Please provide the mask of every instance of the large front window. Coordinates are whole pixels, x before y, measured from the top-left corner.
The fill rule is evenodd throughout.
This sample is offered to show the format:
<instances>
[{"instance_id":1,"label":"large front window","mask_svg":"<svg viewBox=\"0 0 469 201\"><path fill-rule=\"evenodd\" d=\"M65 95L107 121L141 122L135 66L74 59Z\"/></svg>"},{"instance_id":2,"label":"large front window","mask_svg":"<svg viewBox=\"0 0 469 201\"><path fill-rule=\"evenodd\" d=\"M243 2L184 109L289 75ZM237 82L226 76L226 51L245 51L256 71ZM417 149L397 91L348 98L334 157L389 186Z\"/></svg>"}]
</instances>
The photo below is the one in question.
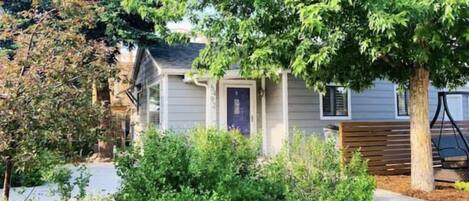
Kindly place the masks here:
<instances>
[{"instance_id":1,"label":"large front window","mask_svg":"<svg viewBox=\"0 0 469 201\"><path fill-rule=\"evenodd\" d=\"M161 125L160 124L160 89L159 84L152 86L149 88L148 111L149 124L155 126Z\"/></svg>"},{"instance_id":2,"label":"large front window","mask_svg":"<svg viewBox=\"0 0 469 201\"><path fill-rule=\"evenodd\" d=\"M326 92L322 97L322 116L325 117L349 117L349 101L348 97L349 97L348 91L345 87L341 86L327 86L326 88Z\"/></svg>"}]
</instances>

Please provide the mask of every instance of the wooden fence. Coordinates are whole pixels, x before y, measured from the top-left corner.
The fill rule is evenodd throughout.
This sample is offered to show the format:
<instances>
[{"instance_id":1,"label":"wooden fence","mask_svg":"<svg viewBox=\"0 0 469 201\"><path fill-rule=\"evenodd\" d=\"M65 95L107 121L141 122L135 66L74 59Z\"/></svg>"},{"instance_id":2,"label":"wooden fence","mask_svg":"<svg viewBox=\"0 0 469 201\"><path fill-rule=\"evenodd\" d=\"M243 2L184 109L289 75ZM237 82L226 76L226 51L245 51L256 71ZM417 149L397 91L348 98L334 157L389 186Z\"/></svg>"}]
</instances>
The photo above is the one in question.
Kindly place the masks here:
<instances>
[{"instance_id":1,"label":"wooden fence","mask_svg":"<svg viewBox=\"0 0 469 201\"><path fill-rule=\"evenodd\" d=\"M359 150L365 159L368 159L369 170L371 174L384 175L409 174L411 157L410 150L410 123L401 121L399 122L343 122L339 124L339 145L343 150L343 159L346 161L350 159L354 150ZM434 149L434 165L438 166L440 162L438 154Z\"/></svg>"}]
</instances>

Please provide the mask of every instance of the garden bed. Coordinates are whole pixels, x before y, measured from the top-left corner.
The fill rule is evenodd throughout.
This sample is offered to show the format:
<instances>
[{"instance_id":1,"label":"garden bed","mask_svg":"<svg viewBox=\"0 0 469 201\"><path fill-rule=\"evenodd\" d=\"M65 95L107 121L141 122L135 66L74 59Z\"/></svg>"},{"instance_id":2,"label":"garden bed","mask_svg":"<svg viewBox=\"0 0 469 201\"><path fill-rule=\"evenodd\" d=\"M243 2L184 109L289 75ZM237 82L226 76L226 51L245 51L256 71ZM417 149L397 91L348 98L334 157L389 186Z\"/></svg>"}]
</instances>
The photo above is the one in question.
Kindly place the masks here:
<instances>
[{"instance_id":1,"label":"garden bed","mask_svg":"<svg viewBox=\"0 0 469 201\"><path fill-rule=\"evenodd\" d=\"M426 200L433 201L465 201L469 200L469 192L465 192L454 188L453 183L435 182L436 190L430 192L426 192L411 190L410 185L410 176L399 175L401 176L376 176L376 179L378 188L384 189L403 194L409 196Z\"/></svg>"}]
</instances>

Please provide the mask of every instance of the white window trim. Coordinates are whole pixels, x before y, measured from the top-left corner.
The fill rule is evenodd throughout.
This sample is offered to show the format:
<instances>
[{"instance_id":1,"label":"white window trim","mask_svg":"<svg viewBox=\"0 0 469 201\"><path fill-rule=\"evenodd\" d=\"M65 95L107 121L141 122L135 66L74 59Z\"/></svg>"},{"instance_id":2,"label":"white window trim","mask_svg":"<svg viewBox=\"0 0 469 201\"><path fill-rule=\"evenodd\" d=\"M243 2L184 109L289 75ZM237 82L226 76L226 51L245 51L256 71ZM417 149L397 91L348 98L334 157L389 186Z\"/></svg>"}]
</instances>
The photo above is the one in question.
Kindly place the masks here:
<instances>
[{"instance_id":1,"label":"white window trim","mask_svg":"<svg viewBox=\"0 0 469 201\"><path fill-rule=\"evenodd\" d=\"M157 80L152 83L147 85L146 90L146 102L147 106L146 115L146 119L147 125L150 125L150 111L149 107L150 101L150 88L156 85L160 85L160 101L159 105L160 109L159 115L160 115L159 121L160 120L159 124L160 128L162 124L162 103L161 82L160 80Z\"/></svg>"},{"instance_id":2,"label":"white window trim","mask_svg":"<svg viewBox=\"0 0 469 201\"><path fill-rule=\"evenodd\" d=\"M324 116L323 113L323 100L322 102L323 97L320 93L319 97L319 99L320 105L319 103L320 111L320 120L350 120L352 119L352 115L351 98L351 91L350 89L346 89L347 91L347 103L348 115L346 116ZM338 86L342 87L344 86L333 84L329 84L326 86Z\"/></svg>"},{"instance_id":3,"label":"white window trim","mask_svg":"<svg viewBox=\"0 0 469 201\"><path fill-rule=\"evenodd\" d=\"M395 83L394 88L394 105L395 115L395 119L399 119L404 120L411 118L410 117L409 115L405 116L399 116L398 113L398 106L397 97L398 87ZM409 110L411 109L409 108L408 108ZM410 115L410 110L409 113ZM410 104L409 102L408 104Z\"/></svg>"},{"instance_id":4,"label":"white window trim","mask_svg":"<svg viewBox=\"0 0 469 201\"><path fill-rule=\"evenodd\" d=\"M226 105L227 97L227 88L229 87L250 88L250 107L251 105L250 111L251 121L250 128L251 134L255 134L257 131L257 97L256 92L257 90L256 85L256 81L252 80L220 80L219 85L220 85L219 96L220 100L219 105L219 127L223 129L227 129L227 103Z\"/></svg>"}]
</instances>

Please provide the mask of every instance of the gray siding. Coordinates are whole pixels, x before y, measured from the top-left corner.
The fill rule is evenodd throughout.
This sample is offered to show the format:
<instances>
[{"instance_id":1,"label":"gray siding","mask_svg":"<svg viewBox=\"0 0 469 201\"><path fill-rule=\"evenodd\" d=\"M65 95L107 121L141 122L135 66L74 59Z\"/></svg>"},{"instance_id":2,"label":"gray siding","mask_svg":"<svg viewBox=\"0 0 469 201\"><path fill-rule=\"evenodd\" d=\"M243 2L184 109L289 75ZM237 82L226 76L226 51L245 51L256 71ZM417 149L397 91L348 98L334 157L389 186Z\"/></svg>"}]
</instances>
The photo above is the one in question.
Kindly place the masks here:
<instances>
[{"instance_id":1,"label":"gray siding","mask_svg":"<svg viewBox=\"0 0 469 201\"><path fill-rule=\"evenodd\" d=\"M320 135L323 131L323 128L330 124L336 124L339 122L348 120L320 120L320 111L319 94L311 90L306 88L305 83L301 80L297 79L290 75L288 84L289 92L289 127L291 132L297 129L310 133L316 133ZM396 110L394 88L394 84L388 81L382 80L377 80L372 88L369 89L362 92L351 92L351 121L380 120L396 120ZM437 90L432 87L429 92L430 118L433 117L437 102Z\"/></svg>"},{"instance_id":2,"label":"gray siding","mask_svg":"<svg viewBox=\"0 0 469 201\"><path fill-rule=\"evenodd\" d=\"M191 83L183 83L183 76L170 75L168 78L168 128L172 130L178 131L182 131L196 127L201 126L205 126L205 88L203 87L197 86Z\"/></svg>"},{"instance_id":3,"label":"gray siding","mask_svg":"<svg viewBox=\"0 0 469 201\"><path fill-rule=\"evenodd\" d=\"M147 54L143 54L145 55L142 55L142 59L141 66L140 66L136 82L136 84L141 84L139 83L146 84L150 84L158 80L159 78L158 73L158 69L153 63L149 56Z\"/></svg>"},{"instance_id":4,"label":"gray siding","mask_svg":"<svg viewBox=\"0 0 469 201\"><path fill-rule=\"evenodd\" d=\"M138 98L139 106L138 114L139 122L144 129L148 124L147 119L147 91L148 85L149 85L159 80L158 71L157 67L155 66L154 65L148 55L144 54L143 56L142 54L142 60L137 77L136 82L136 84L140 84L142 86L140 96L136 93L134 93L134 96Z\"/></svg>"}]
</instances>

